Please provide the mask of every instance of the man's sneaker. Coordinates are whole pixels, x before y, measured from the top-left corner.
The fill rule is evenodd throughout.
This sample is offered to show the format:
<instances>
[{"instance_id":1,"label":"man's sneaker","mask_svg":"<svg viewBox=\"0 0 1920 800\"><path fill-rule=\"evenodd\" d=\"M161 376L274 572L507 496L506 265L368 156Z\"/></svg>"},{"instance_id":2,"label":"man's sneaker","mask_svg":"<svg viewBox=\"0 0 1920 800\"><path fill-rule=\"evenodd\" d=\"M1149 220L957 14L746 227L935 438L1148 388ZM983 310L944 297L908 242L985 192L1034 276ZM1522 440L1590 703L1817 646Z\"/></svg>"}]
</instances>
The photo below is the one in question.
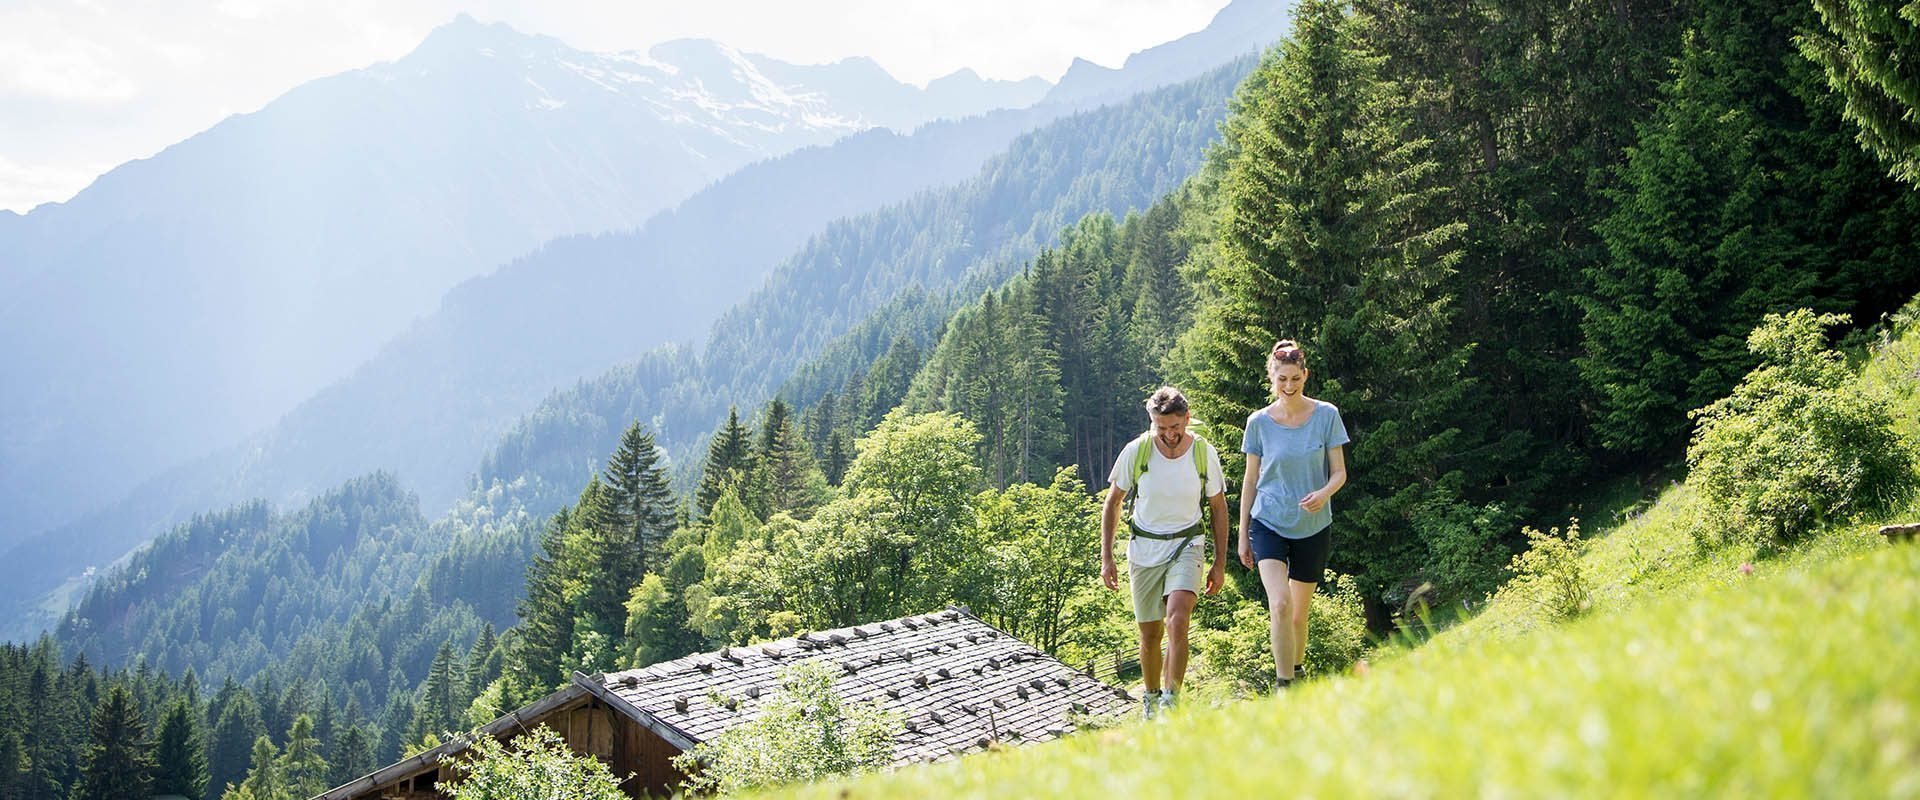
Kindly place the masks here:
<instances>
[{"instance_id":1,"label":"man's sneaker","mask_svg":"<svg viewBox=\"0 0 1920 800\"><path fill-rule=\"evenodd\" d=\"M1148 691L1142 697L1142 713L1143 719L1150 720L1156 719L1162 705L1160 699L1160 692Z\"/></svg>"}]
</instances>

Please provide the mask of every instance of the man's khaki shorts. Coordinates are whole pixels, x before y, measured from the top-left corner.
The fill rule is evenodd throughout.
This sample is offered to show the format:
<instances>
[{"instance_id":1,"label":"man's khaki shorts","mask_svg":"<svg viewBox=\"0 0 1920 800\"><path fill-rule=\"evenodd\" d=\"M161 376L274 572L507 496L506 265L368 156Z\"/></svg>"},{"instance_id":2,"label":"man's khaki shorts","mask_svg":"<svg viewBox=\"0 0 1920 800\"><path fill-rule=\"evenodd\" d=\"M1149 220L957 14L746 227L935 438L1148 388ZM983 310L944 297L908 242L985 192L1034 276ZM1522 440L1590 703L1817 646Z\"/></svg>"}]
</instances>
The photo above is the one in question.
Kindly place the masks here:
<instances>
[{"instance_id":1,"label":"man's khaki shorts","mask_svg":"<svg viewBox=\"0 0 1920 800\"><path fill-rule=\"evenodd\" d=\"M1172 591L1188 591L1199 595L1204 587L1204 562L1205 546L1202 541L1196 540L1185 546L1175 558L1163 563L1147 567L1129 566L1129 576L1135 620L1140 623L1160 621L1165 618L1166 598Z\"/></svg>"}]
</instances>

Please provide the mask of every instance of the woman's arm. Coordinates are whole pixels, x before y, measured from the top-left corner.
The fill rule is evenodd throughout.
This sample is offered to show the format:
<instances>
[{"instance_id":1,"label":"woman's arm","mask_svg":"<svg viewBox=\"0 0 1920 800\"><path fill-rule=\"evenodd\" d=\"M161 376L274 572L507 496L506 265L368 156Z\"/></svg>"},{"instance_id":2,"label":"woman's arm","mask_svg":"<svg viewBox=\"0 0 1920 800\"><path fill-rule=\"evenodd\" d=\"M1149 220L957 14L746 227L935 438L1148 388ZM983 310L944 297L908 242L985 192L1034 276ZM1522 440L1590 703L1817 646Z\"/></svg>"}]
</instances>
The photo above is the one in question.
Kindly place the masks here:
<instances>
[{"instance_id":1,"label":"woman's arm","mask_svg":"<svg viewBox=\"0 0 1920 800\"><path fill-rule=\"evenodd\" d=\"M1320 510L1332 496L1342 488L1347 481L1347 471L1344 459L1344 446L1336 446L1328 449L1329 477L1327 484L1320 489L1310 493L1301 499L1300 505L1303 509L1311 512Z\"/></svg>"}]
</instances>

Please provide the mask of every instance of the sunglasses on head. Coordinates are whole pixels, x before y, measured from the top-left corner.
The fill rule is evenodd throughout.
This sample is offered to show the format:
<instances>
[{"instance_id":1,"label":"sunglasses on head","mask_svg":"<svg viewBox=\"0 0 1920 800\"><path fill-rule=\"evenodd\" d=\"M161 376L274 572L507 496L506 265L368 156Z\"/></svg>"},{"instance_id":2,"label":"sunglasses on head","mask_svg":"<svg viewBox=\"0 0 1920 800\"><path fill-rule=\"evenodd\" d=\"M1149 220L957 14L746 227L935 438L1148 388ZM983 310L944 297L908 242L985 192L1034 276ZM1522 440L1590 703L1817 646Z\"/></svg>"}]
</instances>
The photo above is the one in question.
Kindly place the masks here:
<instances>
[{"instance_id":1,"label":"sunglasses on head","mask_svg":"<svg viewBox=\"0 0 1920 800\"><path fill-rule=\"evenodd\" d=\"M1298 349L1288 348L1289 349L1276 350L1274 353L1276 360L1281 363L1300 363L1304 361L1304 352Z\"/></svg>"}]
</instances>

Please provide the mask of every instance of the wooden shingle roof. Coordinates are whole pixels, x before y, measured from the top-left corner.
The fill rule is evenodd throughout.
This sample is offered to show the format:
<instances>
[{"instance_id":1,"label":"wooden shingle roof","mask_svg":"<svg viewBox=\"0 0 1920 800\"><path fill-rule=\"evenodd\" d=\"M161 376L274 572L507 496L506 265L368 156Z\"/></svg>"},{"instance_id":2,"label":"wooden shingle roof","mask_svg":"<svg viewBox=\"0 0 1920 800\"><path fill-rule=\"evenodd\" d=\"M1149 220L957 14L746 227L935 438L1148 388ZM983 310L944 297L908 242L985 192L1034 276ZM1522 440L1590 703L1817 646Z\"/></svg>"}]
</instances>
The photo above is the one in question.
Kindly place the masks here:
<instances>
[{"instance_id":1,"label":"wooden shingle roof","mask_svg":"<svg viewBox=\"0 0 1920 800\"><path fill-rule=\"evenodd\" d=\"M1000 743L1017 744L1054 739L1072 730L1076 715L1106 716L1125 713L1134 701L1126 692L1073 669L1049 655L959 609L948 610L695 655L638 669L575 678L589 689L669 741L697 744L756 717L762 704L777 692L783 667L820 658L842 670L835 689L847 700L876 703L900 715L906 724L893 743L894 764L940 760Z\"/></svg>"}]
</instances>

